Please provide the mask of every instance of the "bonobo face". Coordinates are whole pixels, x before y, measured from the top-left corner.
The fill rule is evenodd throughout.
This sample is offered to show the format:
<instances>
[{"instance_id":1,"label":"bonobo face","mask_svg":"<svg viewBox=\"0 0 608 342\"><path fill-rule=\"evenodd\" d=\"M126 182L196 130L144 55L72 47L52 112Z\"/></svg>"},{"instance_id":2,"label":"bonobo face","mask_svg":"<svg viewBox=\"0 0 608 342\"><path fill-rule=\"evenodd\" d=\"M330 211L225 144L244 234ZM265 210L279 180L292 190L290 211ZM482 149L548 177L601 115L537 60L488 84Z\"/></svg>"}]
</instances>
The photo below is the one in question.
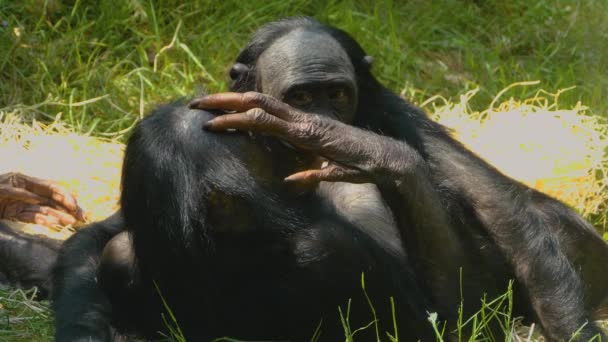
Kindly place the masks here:
<instances>
[{"instance_id":1,"label":"bonobo face","mask_svg":"<svg viewBox=\"0 0 608 342\"><path fill-rule=\"evenodd\" d=\"M346 122L352 122L357 106L357 90L354 68L348 56L339 43L326 33L304 29L297 29L278 39L260 56L256 64L257 72L256 78L258 91L268 94L306 112L327 116Z\"/></svg>"}]
</instances>

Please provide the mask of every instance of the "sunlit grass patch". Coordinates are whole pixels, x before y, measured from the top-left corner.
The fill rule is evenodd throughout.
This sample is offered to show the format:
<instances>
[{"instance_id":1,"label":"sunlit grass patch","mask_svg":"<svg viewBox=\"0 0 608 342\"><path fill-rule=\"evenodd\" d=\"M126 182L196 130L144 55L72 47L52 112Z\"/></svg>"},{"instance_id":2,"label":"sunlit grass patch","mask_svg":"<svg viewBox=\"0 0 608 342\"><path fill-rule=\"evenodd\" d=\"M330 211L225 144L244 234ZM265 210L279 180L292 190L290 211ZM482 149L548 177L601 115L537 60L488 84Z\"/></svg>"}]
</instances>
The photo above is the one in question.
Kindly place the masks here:
<instances>
[{"instance_id":1,"label":"sunlit grass patch","mask_svg":"<svg viewBox=\"0 0 608 342\"><path fill-rule=\"evenodd\" d=\"M118 199L120 184L120 174L124 144L118 141L77 134L63 124L59 117L48 125L37 121L24 124L16 114L0 112L0 174L10 172L19 172L38 177L56 181L75 195L80 205L86 212L90 221L100 220L108 216L118 208Z\"/></svg>"},{"instance_id":2,"label":"sunlit grass patch","mask_svg":"<svg viewBox=\"0 0 608 342\"><path fill-rule=\"evenodd\" d=\"M608 123L600 117L589 115L587 107L579 103L569 108L560 107L559 98L563 91L551 93L540 89L535 96L521 100L511 98L504 101L500 99L501 92L487 108L480 111L473 110L468 102L475 96L476 91L470 91L460 97L460 102L450 102L438 96L431 98L421 105L431 112L434 119L450 128L456 138L487 161L509 176L569 204L585 216L604 213L595 223L605 231L607 227L605 212L608 208Z\"/></svg>"}]
</instances>

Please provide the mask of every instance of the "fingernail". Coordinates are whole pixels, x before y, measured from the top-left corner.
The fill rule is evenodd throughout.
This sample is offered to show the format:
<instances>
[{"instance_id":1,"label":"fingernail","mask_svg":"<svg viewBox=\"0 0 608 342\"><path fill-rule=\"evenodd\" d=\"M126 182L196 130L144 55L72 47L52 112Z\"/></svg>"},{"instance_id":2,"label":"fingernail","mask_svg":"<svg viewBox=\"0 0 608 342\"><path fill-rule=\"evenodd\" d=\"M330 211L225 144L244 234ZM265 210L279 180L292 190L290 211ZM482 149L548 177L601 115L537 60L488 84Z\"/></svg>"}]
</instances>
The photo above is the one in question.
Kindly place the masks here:
<instances>
[{"instance_id":1,"label":"fingernail","mask_svg":"<svg viewBox=\"0 0 608 342\"><path fill-rule=\"evenodd\" d=\"M200 107L202 107L204 100L204 98L200 98L193 100L188 104L189 108L194 109L200 109Z\"/></svg>"},{"instance_id":2,"label":"fingernail","mask_svg":"<svg viewBox=\"0 0 608 342\"><path fill-rule=\"evenodd\" d=\"M203 125L203 130L211 130L213 125L212 121L214 120L210 120L206 122Z\"/></svg>"},{"instance_id":3,"label":"fingernail","mask_svg":"<svg viewBox=\"0 0 608 342\"><path fill-rule=\"evenodd\" d=\"M78 207L76 215L77 215L77 219L84 222L85 220L86 222L86 215L83 209L79 207Z\"/></svg>"},{"instance_id":4,"label":"fingernail","mask_svg":"<svg viewBox=\"0 0 608 342\"><path fill-rule=\"evenodd\" d=\"M303 183L303 184L307 182L307 179L301 175L297 174L294 174L284 178L284 182L291 183Z\"/></svg>"}]
</instances>

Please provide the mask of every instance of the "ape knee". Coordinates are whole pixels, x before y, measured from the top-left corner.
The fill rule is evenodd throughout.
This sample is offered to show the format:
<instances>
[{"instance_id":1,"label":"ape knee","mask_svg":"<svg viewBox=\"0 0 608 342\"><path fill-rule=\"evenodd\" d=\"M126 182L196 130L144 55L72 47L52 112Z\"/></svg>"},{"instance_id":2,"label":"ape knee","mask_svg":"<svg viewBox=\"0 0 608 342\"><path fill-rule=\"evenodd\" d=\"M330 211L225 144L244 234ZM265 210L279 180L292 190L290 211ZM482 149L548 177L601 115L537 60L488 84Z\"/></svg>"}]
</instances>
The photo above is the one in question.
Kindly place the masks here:
<instances>
[{"instance_id":1,"label":"ape knee","mask_svg":"<svg viewBox=\"0 0 608 342\"><path fill-rule=\"evenodd\" d=\"M107 295L116 296L122 296L127 295L129 288L132 288L137 279L137 272L135 262L134 252L129 234L126 232L121 232L112 238L106 245L103 250L97 274L97 278L100 285Z\"/></svg>"}]
</instances>

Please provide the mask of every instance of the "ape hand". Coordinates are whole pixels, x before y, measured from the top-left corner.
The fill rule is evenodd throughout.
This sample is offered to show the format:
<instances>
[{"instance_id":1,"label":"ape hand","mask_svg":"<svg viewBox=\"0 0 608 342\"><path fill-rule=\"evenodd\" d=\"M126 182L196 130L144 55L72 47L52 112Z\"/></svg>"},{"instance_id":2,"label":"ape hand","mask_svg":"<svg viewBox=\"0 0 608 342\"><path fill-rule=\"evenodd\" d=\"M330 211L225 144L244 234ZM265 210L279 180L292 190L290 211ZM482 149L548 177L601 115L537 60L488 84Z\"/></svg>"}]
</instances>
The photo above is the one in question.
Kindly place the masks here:
<instances>
[{"instance_id":1,"label":"ape hand","mask_svg":"<svg viewBox=\"0 0 608 342\"><path fill-rule=\"evenodd\" d=\"M51 227L57 225L68 225L85 220L83 210L77 205L76 201L67 191L51 181L36 178L17 173L0 174L0 218L38 224Z\"/></svg>"},{"instance_id":2,"label":"ape hand","mask_svg":"<svg viewBox=\"0 0 608 342\"><path fill-rule=\"evenodd\" d=\"M407 169L411 149L405 143L358 128L327 117L303 112L265 94L250 92L246 93L225 93L209 95L192 101L189 106L198 109L219 109L236 111L236 113L223 114L207 122L203 128L213 131L223 131L229 129L255 132L275 136L301 149L314 152L328 160L319 169L307 170L291 175L284 180L289 181L309 183L323 181L341 181L354 183L381 182L400 178Z\"/></svg>"}]
</instances>

